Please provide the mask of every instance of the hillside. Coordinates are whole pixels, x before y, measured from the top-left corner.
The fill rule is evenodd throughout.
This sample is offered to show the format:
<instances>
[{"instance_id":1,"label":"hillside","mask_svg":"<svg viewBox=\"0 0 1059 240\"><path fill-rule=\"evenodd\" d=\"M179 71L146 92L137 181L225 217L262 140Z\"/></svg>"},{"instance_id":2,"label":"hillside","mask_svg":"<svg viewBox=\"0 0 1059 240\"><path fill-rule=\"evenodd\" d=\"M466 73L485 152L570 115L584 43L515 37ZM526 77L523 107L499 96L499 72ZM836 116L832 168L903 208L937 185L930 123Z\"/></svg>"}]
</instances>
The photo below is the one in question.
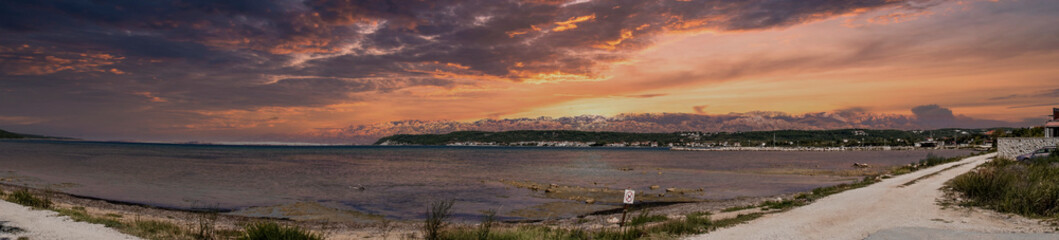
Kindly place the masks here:
<instances>
[{"instance_id":1,"label":"hillside","mask_svg":"<svg viewBox=\"0 0 1059 240\"><path fill-rule=\"evenodd\" d=\"M59 139L56 137L52 137L36 135L24 134L10 132L0 129L0 139L23 139L27 138L46 139Z\"/></svg>"},{"instance_id":2,"label":"hillside","mask_svg":"<svg viewBox=\"0 0 1059 240\"><path fill-rule=\"evenodd\" d=\"M378 140L375 145L454 145L549 146L735 146L759 146L763 144L781 146L911 146L930 137L955 144L959 143L982 144L989 138L982 129L945 129L924 131L846 129L838 130L794 130L735 132L689 132L655 133L601 132L562 130L528 130L497 132L471 131L460 131L443 134L422 134L418 135L402 134L385 137Z\"/></svg>"}]
</instances>

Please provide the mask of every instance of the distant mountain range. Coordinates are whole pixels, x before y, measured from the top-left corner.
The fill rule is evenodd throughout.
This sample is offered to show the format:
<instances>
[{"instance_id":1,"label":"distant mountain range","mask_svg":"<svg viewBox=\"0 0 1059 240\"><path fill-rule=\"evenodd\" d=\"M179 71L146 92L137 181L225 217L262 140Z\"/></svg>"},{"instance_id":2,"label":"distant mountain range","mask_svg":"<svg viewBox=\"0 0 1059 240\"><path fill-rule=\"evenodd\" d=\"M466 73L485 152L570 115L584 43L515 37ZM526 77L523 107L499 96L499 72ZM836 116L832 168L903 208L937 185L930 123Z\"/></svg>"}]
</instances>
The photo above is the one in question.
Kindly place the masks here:
<instances>
[{"instance_id":1,"label":"distant mountain range","mask_svg":"<svg viewBox=\"0 0 1059 240\"><path fill-rule=\"evenodd\" d=\"M615 147L638 146L661 147L670 146L703 147L724 146L790 146L813 147L876 146L913 146L917 143L932 138L952 144L982 144L988 141L987 129L944 129L928 131L908 130L841 129L839 130L790 130L739 132L690 132L656 133L600 132L562 130L526 130L499 132L461 131L444 134L397 135L381 138L374 144L379 145L447 145L492 146L610 146Z\"/></svg>"},{"instance_id":2,"label":"distant mountain range","mask_svg":"<svg viewBox=\"0 0 1059 240\"><path fill-rule=\"evenodd\" d=\"M709 115L682 113L621 114L611 117L593 115L553 118L549 117L504 119L485 119L472 122L407 120L364 125L355 125L343 128L318 129L307 134L313 139L334 142L351 142L357 144L370 144L383 137L402 134L442 134L461 131L479 131L496 132L526 130L563 130L644 133L701 132L734 132L788 130L874 129L889 129L906 130L952 128L1030 127L1032 124L975 119L942 111L947 114L928 114L904 115L871 113L854 109L793 115L780 112L756 112Z\"/></svg>"}]
</instances>

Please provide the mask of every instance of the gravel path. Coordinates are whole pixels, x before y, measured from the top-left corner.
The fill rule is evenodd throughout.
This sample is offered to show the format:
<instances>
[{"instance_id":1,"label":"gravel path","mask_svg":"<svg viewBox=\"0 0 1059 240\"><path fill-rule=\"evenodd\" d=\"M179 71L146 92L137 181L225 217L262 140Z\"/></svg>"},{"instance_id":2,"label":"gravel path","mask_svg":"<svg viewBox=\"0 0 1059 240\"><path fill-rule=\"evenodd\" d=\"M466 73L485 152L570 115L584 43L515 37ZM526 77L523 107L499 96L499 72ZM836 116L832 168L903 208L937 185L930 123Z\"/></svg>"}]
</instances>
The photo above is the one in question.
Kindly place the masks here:
<instances>
[{"instance_id":1,"label":"gravel path","mask_svg":"<svg viewBox=\"0 0 1059 240\"><path fill-rule=\"evenodd\" d=\"M943 209L936 201L944 197L940 189L946 181L971 170L976 166L986 161L996 153L964 159L957 162L945 164L884 180L867 187L851 190L821 199L809 205L796 208L786 212L768 215L748 223L689 238L694 239L864 239L877 232L885 230L883 234L899 234L889 236L902 236L902 229L917 228L926 228L963 234L979 235L969 239L989 239L993 236L1013 237L1018 235L996 235L992 233L1029 232L1033 233L1050 232L1055 230L1028 218L978 209L953 207ZM1035 237L1046 236L1059 240L1059 233L1047 235L1035 235L1026 239L1040 239ZM914 179L915 183L904 186Z\"/></svg>"},{"instance_id":2,"label":"gravel path","mask_svg":"<svg viewBox=\"0 0 1059 240\"><path fill-rule=\"evenodd\" d=\"M82 239L86 240L95 239L105 240L138 239L121 233L115 230L107 228L102 225L80 222L75 222L64 216L60 216L55 212L47 210L34 210L30 208L6 201L0 201L0 239L17 239L21 237L26 237L31 240L54 239Z\"/></svg>"}]
</instances>

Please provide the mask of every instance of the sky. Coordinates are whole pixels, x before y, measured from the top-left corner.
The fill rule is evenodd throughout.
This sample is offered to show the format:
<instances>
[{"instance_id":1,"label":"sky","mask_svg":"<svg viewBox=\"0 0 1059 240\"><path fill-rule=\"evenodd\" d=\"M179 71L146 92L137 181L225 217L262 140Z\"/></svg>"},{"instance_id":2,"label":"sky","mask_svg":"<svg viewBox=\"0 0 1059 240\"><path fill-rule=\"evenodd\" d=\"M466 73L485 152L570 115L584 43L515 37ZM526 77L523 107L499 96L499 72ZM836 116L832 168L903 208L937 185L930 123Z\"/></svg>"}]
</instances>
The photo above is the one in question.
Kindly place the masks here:
<instances>
[{"instance_id":1,"label":"sky","mask_svg":"<svg viewBox=\"0 0 1059 240\"><path fill-rule=\"evenodd\" d=\"M6 0L0 4L0 130L99 140L155 141L369 143L382 136L399 133L440 133L462 130L564 129L644 132L862 128L895 129L1024 126L1040 125L1059 101L1059 2L1048 0L747 0L577 1L554 0L406 1L294 0L74 1Z\"/></svg>"}]
</instances>

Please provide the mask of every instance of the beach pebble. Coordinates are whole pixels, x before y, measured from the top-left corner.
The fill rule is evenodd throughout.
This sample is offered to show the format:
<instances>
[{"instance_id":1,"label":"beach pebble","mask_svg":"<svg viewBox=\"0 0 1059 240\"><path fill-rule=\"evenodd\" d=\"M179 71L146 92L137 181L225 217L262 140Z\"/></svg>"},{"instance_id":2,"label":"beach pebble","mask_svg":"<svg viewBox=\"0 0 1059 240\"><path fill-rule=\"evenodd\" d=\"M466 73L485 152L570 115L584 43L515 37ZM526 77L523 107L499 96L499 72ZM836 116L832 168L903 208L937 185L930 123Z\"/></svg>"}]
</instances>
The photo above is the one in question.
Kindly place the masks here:
<instances>
[{"instance_id":1,"label":"beach pebble","mask_svg":"<svg viewBox=\"0 0 1059 240\"><path fill-rule=\"evenodd\" d=\"M650 190L651 188L652 190L660 188L660 186L658 185L654 185L650 186Z\"/></svg>"}]
</instances>

